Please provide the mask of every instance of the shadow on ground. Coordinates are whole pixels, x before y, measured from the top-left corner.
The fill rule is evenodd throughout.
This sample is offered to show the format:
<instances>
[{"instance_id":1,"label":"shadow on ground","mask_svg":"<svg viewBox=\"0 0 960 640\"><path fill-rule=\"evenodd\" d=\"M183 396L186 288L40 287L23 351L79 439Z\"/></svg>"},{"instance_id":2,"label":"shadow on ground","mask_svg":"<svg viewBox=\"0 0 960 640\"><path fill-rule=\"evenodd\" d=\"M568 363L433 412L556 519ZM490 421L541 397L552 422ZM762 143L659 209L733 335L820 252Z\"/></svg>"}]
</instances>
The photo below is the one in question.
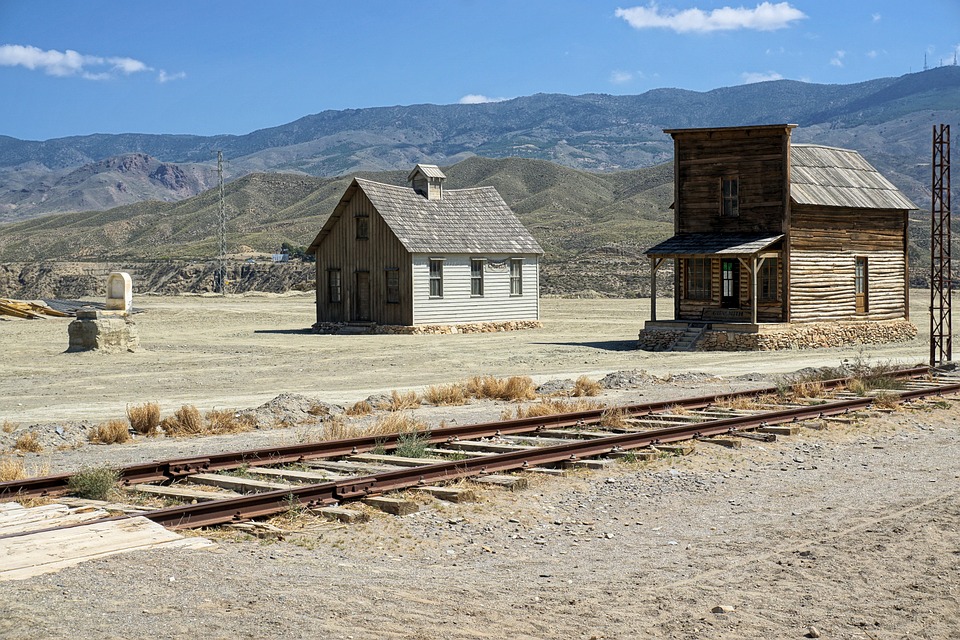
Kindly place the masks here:
<instances>
[{"instance_id":1,"label":"shadow on ground","mask_svg":"<svg viewBox=\"0 0 960 640\"><path fill-rule=\"evenodd\" d=\"M576 346L592 348L607 351L637 351L637 341L635 340L617 340L605 341L583 342L547 342L531 343L534 344L560 346Z\"/></svg>"},{"instance_id":2,"label":"shadow on ground","mask_svg":"<svg viewBox=\"0 0 960 640\"><path fill-rule=\"evenodd\" d=\"M262 329L254 330L254 334L269 334L292 335L302 334L303 335L315 335L311 328L305 328L301 329Z\"/></svg>"}]
</instances>

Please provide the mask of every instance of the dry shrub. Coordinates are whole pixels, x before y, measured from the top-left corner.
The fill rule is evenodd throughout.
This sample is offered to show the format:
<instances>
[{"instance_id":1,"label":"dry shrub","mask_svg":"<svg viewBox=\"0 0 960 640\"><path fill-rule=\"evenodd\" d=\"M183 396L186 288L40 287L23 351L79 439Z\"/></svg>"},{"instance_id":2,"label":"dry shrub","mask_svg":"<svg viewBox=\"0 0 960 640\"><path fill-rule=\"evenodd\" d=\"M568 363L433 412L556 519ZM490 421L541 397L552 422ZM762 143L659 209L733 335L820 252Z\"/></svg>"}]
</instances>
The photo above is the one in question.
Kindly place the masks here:
<instances>
[{"instance_id":1,"label":"dry shrub","mask_svg":"<svg viewBox=\"0 0 960 640\"><path fill-rule=\"evenodd\" d=\"M345 410L345 414L349 416L363 416L368 415L373 412L373 408L370 403L364 400L361 400Z\"/></svg>"},{"instance_id":2,"label":"dry shrub","mask_svg":"<svg viewBox=\"0 0 960 640\"><path fill-rule=\"evenodd\" d=\"M5 456L0 459L0 482L4 482L24 479L28 476L22 459L11 456Z\"/></svg>"},{"instance_id":3,"label":"dry shrub","mask_svg":"<svg viewBox=\"0 0 960 640\"><path fill-rule=\"evenodd\" d=\"M463 405L467 403L467 395L463 384L459 383L430 386L426 391L424 395L424 399L431 404L439 406L444 405Z\"/></svg>"},{"instance_id":4,"label":"dry shrub","mask_svg":"<svg viewBox=\"0 0 960 640\"><path fill-rule=\"evenodd\" d=\"M32 453L40 453L43 449L43 448L34 432L27 432L19 435L14 444L14 449L18 451Z\"/></svg>"},{"instance_id":5,"label":"dry shrub","mask_svg":"<svg viewBox=\"0 0 960 640\"><path fill-rule=\"evenodd\" d=\"M497 378L493 376L475 376L466 381L465 386L468 394L479 399L494 399L511 401L530 400L537 398L535 386L531 378L527 376L513 376L507 379Z\"/></svg>"},{"instance_id":6,"label":"dry shrub","mask_svg":"<svg viewBox=\"0 0 960 640\"><path fill-rule=\"evenodd\" d=\"M666 408L665 413L672 415L688 415L692 412L688 408L680 405L672 405Z\"/></svg>"},{"instance_id":7,"label":"dry shrub","mask_svg":"<svg viewBox=\"0 0 960 640\"><path fill-rule=\"evenodd\" d=\"M88 441L95 444L117 444L126 442L130 440L130 435L127 421L120 419L116 419L100 424L88 434Z\"/></svg>"},{"instance_id":8,"label":"dry shrub","mask_svg":"<svg viewBox=\"0 0 960 640\"><path fill-rule=\"evenodd\" d=\"M2 424L2 431L5 433L11 433L15 430L17 425L5 419Z\"/></svg>"},{"instance_id":9,"label":"dry shrub","mask_svg":"<svg viewBox=\"0 0 960 640\"><path fill-rule=\"evenodd\" d=\"M525 407L517 407L516 414L517 418L539 417L559 414L592 410L603 408L603 403L597 401L579 400L562 400L543 398L540 401L529 405Z\"/></svg>"},{"instance_id":10,"label":"dry shrub","mask_svg":"<svg viewBox=\"0 0 960 640\"><path fill-rule=\"evenodd\" d=\"M251 414L244 415L234 410L212 410L207 412L205 416L206 424L205 429L206 433L215 434L225 434L245 432L255 429L256 420Z\"/></svg>"},{"instance_id":11,"label":"dry shrub","mask_svg":"<svg viewBox=\"0 0 960 640\"><path fill-rule=\"evenodd\" d=\"M323 422L319 438L322 441L346 439L357 435L356 431L346 422L342 416L334 416Z\"/></svg>"},{"instance_id":12,"label":"dry shrub","mask_svg":"<svg viewBox=\"0 0 960 640\"><path fill-rule=\"evenodd\" d=\"M575 397L592 396L600 395L602 389L601 385L597 382L592 380L585 376L579 376L575 382L574 388L571 390L570 395Z\"/></svg>"},{"instance_id":13,"label":"dry shrub","mask_svg":"<svg viewBox=\"0 0 960 640\"><path fill-rule=\"evenodd\" d=\"M152 401L141 405L128 406L126 411L128 420L131 428L138 434L148 436L156 436L160 422L160 405Z\"/></svg>"},{"instance_id":14,"label":"dry shrub","mask_svg":"<svg viewBox=\"0 0 960 640\"><path fill-rule=\"evenodd\" d=\"M397 433L405 433L422 430L426 429L426 425L409 414L403 413L389 413L380 417L372 424L364 428L362 435L369 436L373 436Z\"/></svg>"},{"instance_id":15,"label":"dry shrub","mask_svg":"<svg viewBox=\"0 0 960 640\"><path fill-rule=\"evenodd\" d=\"M325 416L330 415L330 410L328 406L322 404L314 403L307 411L308 414L315 416Z\"/></svg>"},{"instance_id":16,"label":"dry shrub","mask_svg":"<svg viewBox=\"0 0 960 640\"><path fill-rule=\"evenodd\" d=\"M379 406L380 409L391 411L400 411L410 409L414 409L420 407L421 401L416 392L411 391L400 394L397 390L392 390L390 399Z\"/></svg>"},{"instance_id":17,"label":"dry shrub","mask_svg":"<svg viewBox=\"0 0 960 640\"><path fill-rule=\"evenodd\" d=\"M717 409L730 410L758 410L762 408L764 397L760 396L729 396L718 399L714 404Z\"/></svg>"},{"instance_id":18,"label":"dry shrub","mask_svg":"<svg viewBox=\"0 0 960 640\"><path fill-rule=\"evenodd\" d=\"M203 419L198 409L192 405L184 405L173 414L175 415L162 419L160 426L164 431L166 435L175 437L182 436L201 435L204 430L204 426Z\"/></svg>"},{"instance_id":19,"label":"dry shrub","mask_svg":"<svg viewBox=\"0 0 960 640\"><path fill-rule=\"evenodd\" d=\"M622 429L629 426L627 420L630 416L628 412L623 408L615 407L604 411L599 422L600 426L608 428L618 428Z\"/></svg>"},{"instance_id":20,"label":"dry shrub","mask_svg":"<svg viewBox=\"0 0 960 640\"><path fill-rule=\"evenodd\" d=\"M901 404L902 400L898 394L887 391L881 391L874 396L872 404L875 408L884 409L897 409Z\"/></svg>"},{"instance_id":21,"label":"dry shrub","mask_svg":"<svg viewBox=\"0 0 960 640\"><path fill-rule=\"evenodd\" d=\"M104 467L95 468L86 468L70 477L67 487L70 493L81 498L93 500L107 500L116 489L121 475L115 470Z\"/></svg>"},{"instance_id":22,"label":"dry shrub","mask_svg":"<svg viewBox=\"0 0 960 640\"><path fill-rule=\"evenodd\" d=\"M818 380L812 380L797 383L791 386L794 398L818 398L822 397L826 390L822 381Z\"/></svg>"}]
</instances>

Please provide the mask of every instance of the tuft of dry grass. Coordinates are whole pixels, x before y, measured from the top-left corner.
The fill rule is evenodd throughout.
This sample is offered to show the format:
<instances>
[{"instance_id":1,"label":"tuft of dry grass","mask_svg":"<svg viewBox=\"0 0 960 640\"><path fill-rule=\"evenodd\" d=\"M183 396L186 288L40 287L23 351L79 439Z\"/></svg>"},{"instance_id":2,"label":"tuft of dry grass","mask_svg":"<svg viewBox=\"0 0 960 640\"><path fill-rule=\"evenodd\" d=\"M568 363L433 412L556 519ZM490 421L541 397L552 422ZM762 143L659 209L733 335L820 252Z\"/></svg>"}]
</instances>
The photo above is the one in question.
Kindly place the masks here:
<instances>
[{"instance_id":1,"label":"tuft of dry grass","mask_svg":"<svg viewBox=\"0 0 960 640\"><path fill-rule=\"evenodd\" d=\"M429 386L424 394L424 399L431 404L439 406L450 405L465 405L468 401L466 389L462 383L453 383L449 384Z\"/></svg>"},{"instance_id":2,"label":"tuft of dry grass","mask_svg":"<svg viewBox=\"0 0 960 640\"><path fill-rule=\"evenodd\" d=\"M126 410L128 420L131 428L138 434L148 436L153 436L157 435L161 417L159 404L154 402L150 402L140 405L128 406Z\"/></svg>"},{"instance_id":3,"label":"tuft of dry grass","mask_svg":"<svg viewBox=\"0 0 960 640\"><path fill-rule=\"evenodd\" d=\"M884 409L889 409L894 410L900 407L902 401L899 395L893 392L887 391L881 391L874 396L872 403L875 408Z\"/></svg>"},{"instance_id":4,"label":"tuft of dry grass","mask_svg":"<svg viewBox=\"0 0 960 640\"><path fill-rule=\"evenodd\" d=\"M598 382L591 380L585 376L579 376L575 382L574 388L571 390L570 395L576 397L590 396L590 397L599 395L603 389Z\"/></svg>"},{"instance_id":5,"label":"tuft of dry grass","mask_svg":"<svg viewBox=\"0 0 960 640\"><path fill-rule=\"evenodd\" d=\"M374 410L370 403L362 399L344 411L347 416L362 416L369 415Z\"/></svg>"},{"instance_id":6,"label":"tuft of dry grass","mask_svg":"<svg viewBox=\"0 0 960 640\"><path fill-rule=\"evenodd\" d=\"M680 405L672 405L666 408L665 413L672 415L688 415L692 412L687 408Z\"/></svg>"},{"instance_id":7,"label":"tuft of dry grass","mask_svg":"<svg viewBox=\"0 0 960 640\"><path fill-rule=\"evenodd\" d=\"M491 399L511 401L532 400L537 398L535 386L532 379L527 376L514 376L505 379L489 376L475 376L467 380L464 385L468 394L478 399Z\"/></svg>"},{"instance_id":8,"label":"tuft of dry grass","mask_svg":"<svg viewBox=\"0 0 960 640\"><path fill-rule=\"evenodd\" d=\"M412 391L403 393L393 390L389 400L380 404L378 408L393 412L419 408L422 402L416 392Z\"/></svg>"},{"instance_id":9,"label":"tuft of dry grass","mask_svg":"<svg viewBox=\"0 0 960 640\"><path fill-rule=\"evenodd\" d=\"M603 403L597 401L579 400L563 400L544 398L539 401L524 407L517 407L516 414L516 418L538 417L554 415L562 413L567 413L600 409L604 407Z\"/></svg>"},{"instance_id":10,"label":"tuft of dry grass","mask_svg":"<svg viewBox=\"0 0 960 640\"><path fill-rule=\"evenodd\" d=\"M43 448L34 432L27 432L19 435L14 444L14 450L30 453L38 453L42 452Z\"/></svg>"},{"instance_id":11,"label":"tuft of dry grass","mask_svg":"<svg viewBox=\"0 0 960 640\"><path fill-rule=\"evenodd\" d=\"M201 435L204 431L204 424L203 419L198 409L192 405L184 405L175 412L173 416L169 416L161 421L160 426L164 431L166 435L171 437Z\"/></svg>"},{"instance_id":12,"label":"tuft of dry grass","mask_svg":"<svg viewBox=\"0 0 960 640\"><path fill-rule=\"evenodd\" d=\"M362 435L369 436L383 435L397 433L405 433L422 430L426 429L426 424L407 413L394 412L381 416L373 423L364 428Z\"/></svg>"},{"instance_id":13,"label":"tuft of dry grass","mask_svg":"<svg viewBox=\"0 0 960 640\"><path fill-rule=\"evenodd\" d=\"M826 391L823 381L817 380L811 380L797 383L792 386L792 393L795 398L821 398Z\"/></svg>"},{"instance_id":14,"label":"tuft of dry grass","mask_svg":"<svg viewBox=\"0 0 960 640\"><path fill-rule=\"evenodd\" d=\"M16 428L16 424L11 422L8 420L4 420L1 427L3 432L8 434L13 432Z\"/></svg>"},{"instance_id":15,"label":"tuft of dry grass","mask_svg":"<svg viewBox=\"0 0 960 640\"><path fill-rule=\"evenodd\" d=\"M23 461L19 458L11 456L5 456L0 459L0 482L14 481L24 479L28 477Z\"/></svg>"},{"instance_id":16,"label":"tuft of dry grass","mask_svg":"<svg viewBox=\"0 0 960 640\"><path fill-rule=\"evenodd\" d=\"M246 432L254 429L256 424L255 418L251 415L244 415L234 410L214 410L207 411L205 418L205 432L214 435Z\"/></svg>"},{"instance_id":17,"label":"tuft of dry grass","mask_svg":"<svg viewBox=\"0 0 960 640\"><path fill-rule=\"evenodd\" d=\"M356 431L347 422L342 416L334 416L322 423L322 428L319 436L319 440L323 441L344 439L356 436Z\"/></svg>"},{"instance_id":18,"label":"tuft of dry grass","mask_svg":"<svg viewBox=\"0 0 960 640\"><path fill-rule=\"evenodd\" d=\"M608 428L618 428L622 429L628 427L627 419L629 418L629 414L625 409L618 407L614 407L604 411L599 422L600 426Z\"/></svg>"},{"instance_id":19,"label":"tuft of dry grass","mask_svg":"<svg viewBox=\"0 0 960 640\"><path fill-rule=\"evenodd\" d=\"M95 444L117 444L124 443L130 440L130 435L127 421L120 419L115 419L100 424L88 434L88 441Z\"/></svg>"}]
</instances>

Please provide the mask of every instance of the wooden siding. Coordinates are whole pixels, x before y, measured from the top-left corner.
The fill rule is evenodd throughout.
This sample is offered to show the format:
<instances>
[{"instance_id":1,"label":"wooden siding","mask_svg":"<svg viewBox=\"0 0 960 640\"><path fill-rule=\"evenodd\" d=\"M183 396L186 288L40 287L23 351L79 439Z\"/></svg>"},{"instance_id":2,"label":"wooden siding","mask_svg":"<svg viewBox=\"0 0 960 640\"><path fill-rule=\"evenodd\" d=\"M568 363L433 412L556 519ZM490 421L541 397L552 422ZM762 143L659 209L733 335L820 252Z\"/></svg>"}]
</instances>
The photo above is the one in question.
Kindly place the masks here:
<instances>
[{"instance_id":1,"label":"wooden siding","mask_svg":"<svg viewBox=\"0 0 960 640\"><path fill-rule=\"evenodd\" d=\"M791 318L793 322L864 319L869 320L905 318L904 255L899 251L871 251L838 253L825 251L796 251L792 252L790 281L791 297ZM856 314L855 277L856 257L867 257L868 274L867 314Z\"/></svg>"},{"instance_id":2,"label":"wooden siding","mask_svg":"<svg viewBox=\"0 0 960 640\"><path fill-rule=\"evenodd\" d=\"M679 320L698 321L704 319L704 309L721 309L721 259L714 257L711 261L711 298L699 300L686 299L684 296L686 291L686 275L685 260L678 260L680 266L678 270L679 282L679 310L676 316ZM749 267L740 262L739 310L747 314L745 318L749 319L751 309L752 289L751 275ZM782 305L778 295L778 300L760 301L757 307L758 322L782 322ZM783 259L777 259L777 272L778 286L783 280Z\"/></svg>"},{"instance_id":3,"label":"wooden siding","mask_svg":"<svg viewBox=\"0 0 960 640\"><path fill-rule=\"evenodd\" d=\"M369 271L370 295L370 320L379 324L412 324L413 312L411 259L409 254L364 194L358 190L338 220L318 248L316 268L317 296L317 318L319 322L347 322L358 320L356 277L358 271ZM328 269L341 269L342 302L331 303L327 283ZM399 273L400 303L387 303L386 279L387 269L397 269ZM355 217L359 212L369 216L369 239L357 239Z\"/></svg>"},{"instance_id":4,"label":"wooden siding","mask_svg":"<svg viewBox=\"0 0 960 640\"><path fill-rule=\"evenodd\" d=\"M788 204L787 169L784 163L785 151L788 147L789 135L785 129L762 129L745 131L692 131L675 133L675 198L675 233L783 233L785 212ZM739 182L739 217L721 217L721 179L734 176Z\"/></svg>"},{"instance_id":5,"label":"wooden siding","mask_svg":"<svg viewBox=\"0 0 960 640\"><path fill-rule=\"evenodd\" d=\"M413 258L413 295L414 299L413 324L447 324L492 321L519 320L535 320L539 318L539 280L538 257L534 255L415 254ZM433 298L429 297L429 258L444 258L443 271L443 298ZM484 295L480 297L471 297L471 279L470 262L472 258L484 258L488 261L484 271ZM522 296L510 296L510 258L523 258L522 279ZM504 268L497 270L491 268L494 261L500 262L505 260Z\"/></svg>"},{"instance_id":6,"label":"wooden siding","mask_svg":"<svg viewBox=\"0 0 960 640\"><path fill-rule=\"evenodd\" d=\"M849 210L795 205L792 210L790 282L790 296L791 322L839 319L886 319L907 317L906 242L906 217L903 211L865 210ZM854 287L855 260L858 256L868 258L868 308L865 314L856 314Z\"/></svg>"}]
</instances>

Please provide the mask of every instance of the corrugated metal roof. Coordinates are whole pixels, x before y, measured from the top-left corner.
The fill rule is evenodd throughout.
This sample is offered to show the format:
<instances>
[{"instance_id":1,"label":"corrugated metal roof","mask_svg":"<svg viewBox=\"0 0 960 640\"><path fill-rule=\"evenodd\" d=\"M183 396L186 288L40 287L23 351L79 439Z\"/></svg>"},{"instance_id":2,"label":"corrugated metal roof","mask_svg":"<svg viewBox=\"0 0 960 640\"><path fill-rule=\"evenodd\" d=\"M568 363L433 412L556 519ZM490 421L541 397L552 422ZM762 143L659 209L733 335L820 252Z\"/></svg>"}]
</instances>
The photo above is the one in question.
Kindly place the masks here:
<instances>
[{"instance_id":1,"label":"corrugated metal roof","mask_svg":"<svg viewBox=\"0 0 960 640\"><path fill-rule=\"evenodd\" d=\"M357 191L362 190L406 249L411 253L526 254L543 254L543 250L498 193L492 186L444 191L441 200L429 200L408 187L389 185L356 177L344 194L340 202L309 248L314 252Z\"/></svg>"},{"instance_id":2,"label":"corrugated metal roof","mask_svg":"<svg viewBox=\"0 0 960 640\"><path fill-rule=\"evenodd\" d=\"M439 178L443 179L447 178L437 165L429 164L417 164L410 173L407 179L408 181L412 180L418 171L422 173L429 178Z\"/></svg>"},{"instance_id":3,"label":"corrugated metal roof","mask_svg":"<svg viewBox=\"0 0 960 640\"><path fill-rule=\"evenodd\" d=\"M917 209L916 205L908 199L857 152L852 150L808 144L792 144L791 148L791 199L795 204L857 208L866 208L900 210Z\"/></svg>"},{"instance_id":4,"label":"corrugated metal roof","mask_svg":"<svg viewBox=\"0 0 960 640\"><path fill-rule=\"evenodd\" d=\"M644 253L649 256L721 255L742 256L752 255L769 247L784 237L783 235L757 234L724 234L702 233L689 233L675 236L652 247Z\"/></svg>"}]
</instances>

